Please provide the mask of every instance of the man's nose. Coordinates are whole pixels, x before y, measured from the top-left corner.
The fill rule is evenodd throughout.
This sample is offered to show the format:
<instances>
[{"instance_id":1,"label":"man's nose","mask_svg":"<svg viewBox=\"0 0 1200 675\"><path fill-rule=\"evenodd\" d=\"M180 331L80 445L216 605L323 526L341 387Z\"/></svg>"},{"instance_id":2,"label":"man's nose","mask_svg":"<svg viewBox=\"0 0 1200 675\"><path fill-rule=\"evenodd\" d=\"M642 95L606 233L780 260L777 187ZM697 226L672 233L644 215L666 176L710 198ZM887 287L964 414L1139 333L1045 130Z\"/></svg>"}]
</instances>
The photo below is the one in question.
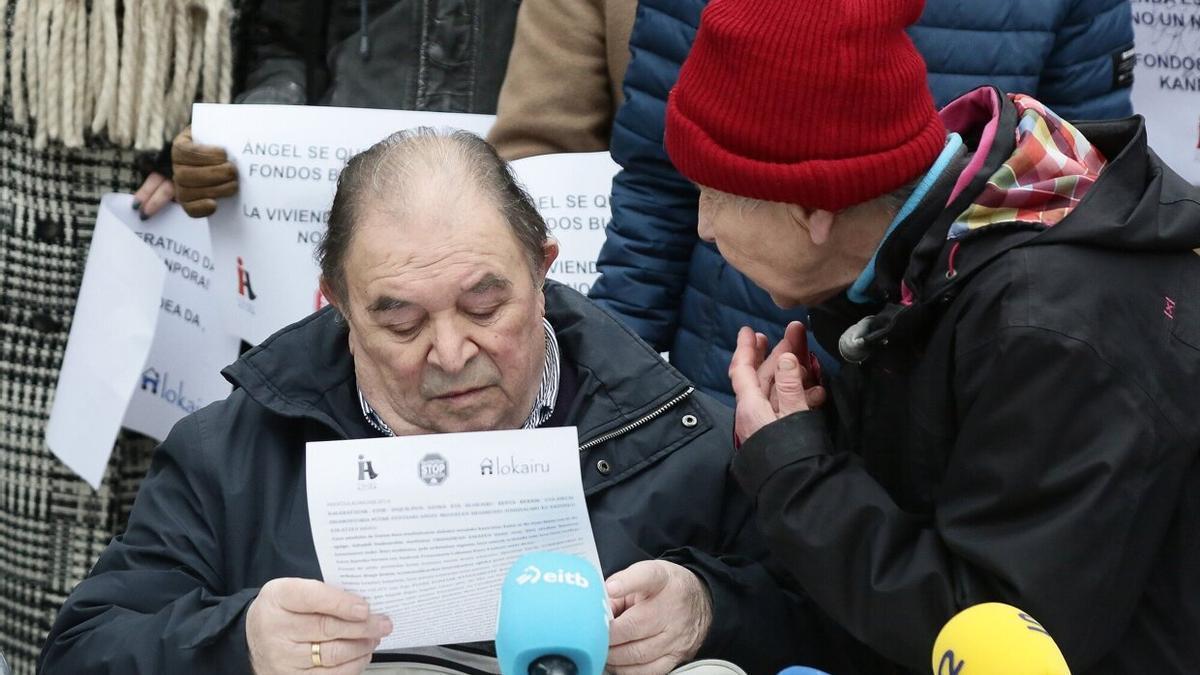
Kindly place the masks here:
<instances>
[{"instance_id":1,"label":"man's nose","mask_svg":"<svg viewBox=\"0 0 1200 675\"><path fill-rule=\"evenodd\" d=\"M434 325L433 343L428 356L429 363L436 366L444 372L449 373L457 373L479 352L479 348L464 327L451 320L447 320Z\"/></svg>"}]
</instances>

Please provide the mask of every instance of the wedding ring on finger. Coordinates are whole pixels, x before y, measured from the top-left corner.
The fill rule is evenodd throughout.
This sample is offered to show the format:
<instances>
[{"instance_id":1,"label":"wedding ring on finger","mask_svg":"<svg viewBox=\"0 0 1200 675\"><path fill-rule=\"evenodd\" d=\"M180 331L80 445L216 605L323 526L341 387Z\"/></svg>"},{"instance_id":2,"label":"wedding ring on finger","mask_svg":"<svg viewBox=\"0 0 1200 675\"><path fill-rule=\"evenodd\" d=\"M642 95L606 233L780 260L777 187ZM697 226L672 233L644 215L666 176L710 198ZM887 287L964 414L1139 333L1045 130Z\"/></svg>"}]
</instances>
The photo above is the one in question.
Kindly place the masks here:
<instances>
[{"instance_id":1,"label":"wedding ring on finger","mask_svg":"<svg viewBox=\"0 0 1200 675\"><path fill-rule=\"evenodd\" d=\"M321 655L321 643L317 642L311 642L311 660L313 667L319 668L323 667Z\"/></svg>"}]
</instances>

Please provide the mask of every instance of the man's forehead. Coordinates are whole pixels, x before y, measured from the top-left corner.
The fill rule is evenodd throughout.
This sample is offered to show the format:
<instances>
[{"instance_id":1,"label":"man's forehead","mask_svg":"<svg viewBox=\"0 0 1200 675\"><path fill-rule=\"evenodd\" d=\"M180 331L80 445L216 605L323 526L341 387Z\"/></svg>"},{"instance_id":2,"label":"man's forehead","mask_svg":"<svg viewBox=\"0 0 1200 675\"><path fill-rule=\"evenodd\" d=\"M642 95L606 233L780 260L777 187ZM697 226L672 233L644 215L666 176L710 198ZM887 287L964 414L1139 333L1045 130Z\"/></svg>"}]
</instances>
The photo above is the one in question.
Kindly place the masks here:
<instances>
[{"instance_id":1,"label":"man's forehead","mask_svg":"<svg viewBox=\"0 0 1200 675\"><path fill-rule=\"evenodd\" d=\"M376 297L402 298L411 302L435 294L444 299L470 291L482 292L502 287L511 287L520 276L529 274L528 257L511 227L495 204L473 190L458 185L430 199L424 190L389 199L381 197L366 204L359 217L347 260L347 281L367 292L366 304L372 306Z\"/></svg>"},{"instance_id":2,"label":"man's forehead","mask_svg":"<svg viewBox=\"0 0 1200 675\"><path fill-rule=\"evenodd\" d=\"M454 299L485 298L504 294L513 288L513 281L503 272L478 269L456 279L447 276L418 279L413 283L404 283L408 280L401 274L392 278L395 282L368 286L367 310L373 313L390 312L424 304L435 296Z\"/></svg>"}]
</instances>

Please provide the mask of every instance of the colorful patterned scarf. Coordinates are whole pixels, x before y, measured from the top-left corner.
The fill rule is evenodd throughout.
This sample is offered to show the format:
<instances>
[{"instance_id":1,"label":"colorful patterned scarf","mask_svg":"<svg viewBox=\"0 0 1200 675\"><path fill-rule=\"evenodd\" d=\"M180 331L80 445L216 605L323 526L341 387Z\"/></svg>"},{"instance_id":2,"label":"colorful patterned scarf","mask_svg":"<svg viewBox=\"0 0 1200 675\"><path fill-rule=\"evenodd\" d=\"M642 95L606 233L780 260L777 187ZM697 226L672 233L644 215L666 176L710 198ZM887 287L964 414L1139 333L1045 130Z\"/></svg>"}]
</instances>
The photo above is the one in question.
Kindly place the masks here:
<instances>
[{"instance_id":1,"label":"colorful patterned scarf","mask_svg":"<svg viewBox=\"0 0 1200 675\"><path fill-rule=\"evenodd\" d=\"M1072 211L1087 193L1106 164L1106 158L1072 125L1031 97L1019 94L1010 96L1021 118L1016 131L1016 149L1010 158L990 177L984 190L972 205L959 216L949 231L948 240L959 239L971 231L999 223L1022 222L1048 228L1058 223Z\"/></svg>"}]
</instances>

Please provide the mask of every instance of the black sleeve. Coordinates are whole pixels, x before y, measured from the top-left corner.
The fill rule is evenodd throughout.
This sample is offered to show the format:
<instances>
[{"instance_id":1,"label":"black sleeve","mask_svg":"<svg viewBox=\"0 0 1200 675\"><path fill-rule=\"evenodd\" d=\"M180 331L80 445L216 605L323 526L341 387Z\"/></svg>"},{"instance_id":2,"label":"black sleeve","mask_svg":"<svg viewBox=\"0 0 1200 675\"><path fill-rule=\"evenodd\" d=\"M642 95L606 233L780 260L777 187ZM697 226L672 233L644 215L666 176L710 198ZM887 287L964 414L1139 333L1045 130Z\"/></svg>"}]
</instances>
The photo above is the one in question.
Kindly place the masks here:
<instances>
[{"instance_id":1,"label":"black sleeve","mask_svg":"<svg viewBox=\"0 0 1200 675\"><path fill-rule=\"evenodd\" d=\"M234 100L238 103L280 104L302 105L310 102L310 93L319 95L318 83L309 81L323 50L324 40L323 29L326 3L322 0L263 0L258 10L250 19L245 87Z\"/></svg>"},{"instance_id":2,"label":"black sleeve","mask_svg":"<svg viewBox=\"0 0 1200 675\"><path fill-rule=\"evenodd\" d=\"M662 558L687 567L707 585L712 601L713 617L709 633L696 658L720 658L734 663L750 673L774 673L790 665L827 666L821 652L820 623L814 607L799 593L791 589L768 569L768 552L766 543L754 521L753 505L730 477L723 511L722 534L723 543L720 551L708 552L689 547L668 551Z\"/></svg>"},{"instance_id":3,"label":"black sleeve","mask_svg":"<svg viewBox=\"0 0 1200 675\"><path fill-rule=\"evenodd\" d=\"M211 475L203 466L198 415L193 415L180 422L156 452L148 475L141 487L126 532L112 541L88 576L75 588L59 613L42 652L38 670L47 673L146 673L249 672L250 666L245 631L245 611L259 589L226 590L220 576L222 553L217 520L223 509Z\"/></svg>"},{"instance_id":4,"label":"black sleeve","mask_svg":"<svg viewBox=\"0 0 1200 675\"><path fill-rule=\"evenodd\" d=\"M985 601L1006 601L1035 615L1054 637L1074 669L1086 670L1104 655L1125 629L1146 583L1155 550L1163 538L1184 471L1179 458L1167 455L1175 429L1132 378L1106 364L1089 345L1067 336L1035 328L1009 328L986 347L958 357L956 365L960 428L931 517L905 512L865 469L858 455L834 452L818 412L796 413L766 427L749 439L735 458L734 471L742 485L756 500L763 529L773 550L816 603L857 638L896 663L927 673L933 641L942 625L960 609Z\"/></svg>"}]
</instances>

